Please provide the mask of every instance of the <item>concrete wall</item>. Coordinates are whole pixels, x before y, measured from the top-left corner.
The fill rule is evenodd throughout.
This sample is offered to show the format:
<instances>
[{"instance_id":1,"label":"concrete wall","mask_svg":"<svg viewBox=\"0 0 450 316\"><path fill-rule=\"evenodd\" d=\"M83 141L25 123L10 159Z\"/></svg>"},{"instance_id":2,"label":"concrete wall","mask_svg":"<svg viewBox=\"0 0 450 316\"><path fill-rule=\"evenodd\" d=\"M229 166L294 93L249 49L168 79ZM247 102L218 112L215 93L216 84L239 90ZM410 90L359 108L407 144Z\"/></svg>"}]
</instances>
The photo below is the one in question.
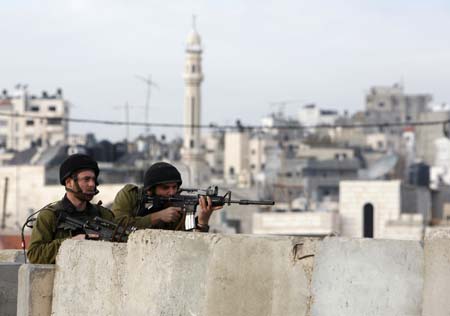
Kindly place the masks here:
<instances>
[{"instance_id":1,"label":"concrete wall","mask_svg":"<svg viewBox=\"0 0 450 316\"><path fill-rule=\"evenodd\" d=\"M310 284L316 241L310 239L290 237L260 237L241 235L223 235L146 230L136 232L126 244L86 241L65 241L57 258L53 302L53 315L60 315L256 315L307 315L310 304Z\"/></svg>"},{"instance_id":2,"label":"concrete wall","mask_svg":"<svg viewBox=\"0 0 450 316\"><path fill-rule=\"evenodd\" d=\"M24 263L25 261L24 254L22 250L12 249L6 249L4 250L0 250L0 262L5 263L7 262L12 263Z\"/></svg>"},{"instance_id":3,"label":"concrete wall","mask_svg":"<svg viewBox=\"0 0 450 316\"><path fill-rule=\"evenodd\" d=\"M419 242L365 239L359 239L329 238L322 242L315 260L312 288L312 295L314 299L311 316L383 315L417 316L421 315L423 278L423 250Z\"/></svg>"},{"instance_id":4,"label":"concrete wall","mask_svg":"<svg viewBox=\"0 0 450 316\"><path fill-rule=\"evenodd\" d=\"M323 240L296 237L240 235L226 235L147 230L134 233L127 244L122 244L94 241L77 241L69 240L63 243L57 258L51 315L251 315L288 315L324 316L354 315L383 316L387 315L420 316L448 315L450 311L448 296L450 280L450 234L439 232L425 242L425 251L420 241L400 241L372 239L327 238Z\"/></svg>"},{"instance_id":5,"label":"concrete wall","mask_svg":"<svg viewBox=\"0 0 450 316\"><path fill-rule=\"evenodd\" d=\"M253 234L268 234L291 235L314 236L322 236L339 233L339 214L336 212L285 212L281 213L277 212L266 212L262 213L253 213Z\"/></svg>"},{"instance_id":6,"label":"concrete wall","mask_svg":"<svg viewBox=\"0 0 450 316\"><path fill-rule=\"evenodd\" d=\"M17 292L18 286L17 282L18 278L18 271L21 263L0 263L0 315L5 316L16 316L17 298Z\"/></svg>"},{"instance_id":7,"label":"concrete wall","mask_svg":"<svg viewBox=\"0 0 450 316\"><path fill-rule=\"evenodd\" d=\"M441 231L432 231L425 241L425 267L424 276L425 280L424 284L423 301L423 316L431 316L450 315L450 301L448 295L450 288L450 231Z\"/></svg>"},{"instance_id":8,"label":"concrete wall","mask_svg":"<svg viewBox=\"0 0 450 316\"><path fill-rule=\"evenodd\" d=\"M46 265L24 264L19 268L18 283L17 308L17 316L46 316L51 314L52 298L53 285L55 268L55 265Z\"/></svg>"}]
</instances>

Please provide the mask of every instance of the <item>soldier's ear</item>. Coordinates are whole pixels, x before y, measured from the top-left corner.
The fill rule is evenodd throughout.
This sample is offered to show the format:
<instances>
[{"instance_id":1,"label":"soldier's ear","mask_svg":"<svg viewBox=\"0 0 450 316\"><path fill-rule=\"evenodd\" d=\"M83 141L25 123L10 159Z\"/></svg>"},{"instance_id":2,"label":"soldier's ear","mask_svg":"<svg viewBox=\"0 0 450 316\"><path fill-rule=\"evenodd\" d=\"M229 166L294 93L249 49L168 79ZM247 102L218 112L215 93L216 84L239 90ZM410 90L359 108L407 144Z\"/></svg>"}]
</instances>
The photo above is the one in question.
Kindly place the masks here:
<instances>
[{"instance_id":1,"label":"soldier's ear","mask_svg":"<svg viewBox=\"0 0 450 316\"><path fill-rule=\"evenodd\" d=\"M70 182L73 181L72 176L71 178L70 176L66 178L65 181L65 185L66 187L70 185L68 184L72 183Z\"/></svg>"}]
</instances>

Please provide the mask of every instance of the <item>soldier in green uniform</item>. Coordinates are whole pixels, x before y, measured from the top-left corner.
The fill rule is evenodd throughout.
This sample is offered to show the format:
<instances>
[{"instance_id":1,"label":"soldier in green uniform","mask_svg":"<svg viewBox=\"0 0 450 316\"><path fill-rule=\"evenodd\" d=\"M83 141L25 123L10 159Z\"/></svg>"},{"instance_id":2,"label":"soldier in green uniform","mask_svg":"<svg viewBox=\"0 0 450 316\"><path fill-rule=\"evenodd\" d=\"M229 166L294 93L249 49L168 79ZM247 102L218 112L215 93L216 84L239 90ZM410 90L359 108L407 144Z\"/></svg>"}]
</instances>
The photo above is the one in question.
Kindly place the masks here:
<instances>
[{"instance_id":1,"label":"soldier in green uniform","mask_svg":"<svg viewBox=\"0 0 450 316\"><path fill-rule=\"evenodd\" d=\"M131 224L138 228L152 228L172 230L184 230L184 215L181 209L182 208L164 205L147 205L145 199L145 195L168 197L175 195L179 190L182 183L181 175L177 169L171 164L164 162L157 162L151 166L146 172L144 176L144 187L139 187L132 184L125 185L117 194L113 203L112 210L116 218L120 219L125 216L131 217ZM202 196L199 201L200 209L198 213L195 230L205 232L209 231L209 220L213 211L223 207L211 207L211 200L208 201Z\"/></svg>"},{"instance_id":2,"label":"soldier in green uniform","mask_svg":"<svg viewBox=\"0 0 450 316\"><path fill-rule=\"evenodd\" d=\"M44 207L40 212L32 230L30 245L28 249L27 255L31 263L46 264L54 264L59 247L64 240L70 238L79 240L88 238L93 239L98 238L98 235L92 234L87 235L82 231L72 230L64 225L64 223L58 220L62 211L74 218L85 221L98 216L108 220L113 220L114 216L111 211L99 205L90 204L91 199L98 193L97 187L98 183L97 180L99 173L97 162L87 155L79 154L69 156L60 167L60 183L65 186L66 193L62 200L52 203Z\"/></svg>"}]
</instances>

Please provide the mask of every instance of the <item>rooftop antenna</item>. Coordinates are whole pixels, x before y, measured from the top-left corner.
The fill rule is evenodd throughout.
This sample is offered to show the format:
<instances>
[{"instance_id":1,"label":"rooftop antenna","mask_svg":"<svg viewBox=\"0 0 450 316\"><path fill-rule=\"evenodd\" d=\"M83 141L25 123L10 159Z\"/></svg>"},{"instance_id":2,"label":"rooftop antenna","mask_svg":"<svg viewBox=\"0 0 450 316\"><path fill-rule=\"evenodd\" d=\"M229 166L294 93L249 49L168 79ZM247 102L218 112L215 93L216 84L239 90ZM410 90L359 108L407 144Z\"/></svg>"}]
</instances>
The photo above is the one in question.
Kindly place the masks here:
<instances>
[{"instance_id":1,"label":"rooftop antenna","mask_svg":"<svg viewBox=\"0 0 450 316\"><path fill-rule=\"evenodd\" d=\"M269 105L272 107L278 107L278 111L277 114L279 115L283 115L285 111L286 105L294 103L294 104L296 103L303 102L303 100L295 99L291 100L285 100L269 102Z\"/></svg>"},{"instance_id":2,"label":"rooftop antenna","mask_svg":"<svg viewBox=\"0 0 450 316\"><path fill-rule=\"evenodd\" d=\"M145 131L146 135L148 135L150 130L149 123L149 109L151 94L151 87L155 87L159 89L159 86L151 79L151 75L148 75L148 77L144 77L139 75L135 75L135 77L139 80L144 82L147 86L147 92L145 104L145 123L146 121Z\"/></svg>"}]
</instances>

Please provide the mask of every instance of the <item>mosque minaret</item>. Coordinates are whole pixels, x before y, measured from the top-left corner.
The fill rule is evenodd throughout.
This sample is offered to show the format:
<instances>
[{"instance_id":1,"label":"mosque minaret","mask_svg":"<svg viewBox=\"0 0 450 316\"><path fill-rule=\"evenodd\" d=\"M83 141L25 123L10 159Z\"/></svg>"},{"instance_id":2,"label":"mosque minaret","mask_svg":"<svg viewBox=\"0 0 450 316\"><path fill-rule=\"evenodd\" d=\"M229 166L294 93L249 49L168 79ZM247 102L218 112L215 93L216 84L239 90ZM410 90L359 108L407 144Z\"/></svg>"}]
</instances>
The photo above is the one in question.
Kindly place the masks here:
<instances>
[{"instance_id":1,"label":"mosque minaret","mask_svg":"<svg viewBox=\"0 0 450 316\"><path fill-rule=\"evenodd\" d=\"M187 39L185 64L184 73L185 88L184 105L184 137L182 153L183 162L189 169L190 185L200 185L202 181L205 167L204 154L201 144L201 129L195 127L201 125L201 84L203 80L202 65L202 53L201 38L197 31L194 17L193 22L192 29Z\"/></svg>"}]
</instances>

